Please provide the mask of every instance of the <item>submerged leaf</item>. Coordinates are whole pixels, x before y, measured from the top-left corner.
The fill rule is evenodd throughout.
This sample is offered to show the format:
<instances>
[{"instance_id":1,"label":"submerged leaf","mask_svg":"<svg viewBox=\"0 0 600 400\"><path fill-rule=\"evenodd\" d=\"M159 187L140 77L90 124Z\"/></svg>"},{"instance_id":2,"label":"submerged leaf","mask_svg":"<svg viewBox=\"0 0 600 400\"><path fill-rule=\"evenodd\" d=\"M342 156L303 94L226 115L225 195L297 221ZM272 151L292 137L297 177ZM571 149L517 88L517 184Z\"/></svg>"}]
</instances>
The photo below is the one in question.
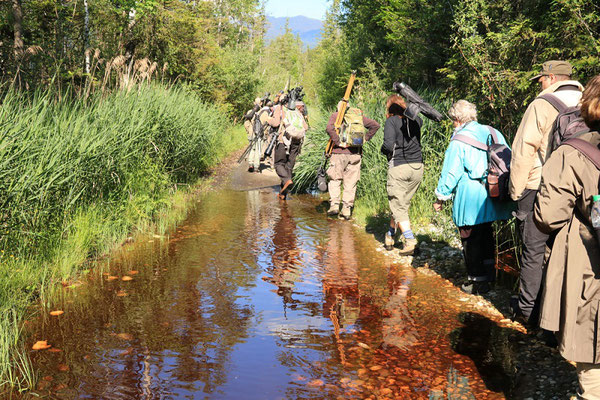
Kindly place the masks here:
<instances>
[{"instance_id":1,"label":"submerged leaf","mask_svg":"<svg viewBox=\"0 0 600 400\"><path fill-rule=\"evenodd\" d=\"M130 341L134 339L133 335L132 335L128 333L120 333L116 335L119 338L123 340Z\"/></svg>"}]
</instances>

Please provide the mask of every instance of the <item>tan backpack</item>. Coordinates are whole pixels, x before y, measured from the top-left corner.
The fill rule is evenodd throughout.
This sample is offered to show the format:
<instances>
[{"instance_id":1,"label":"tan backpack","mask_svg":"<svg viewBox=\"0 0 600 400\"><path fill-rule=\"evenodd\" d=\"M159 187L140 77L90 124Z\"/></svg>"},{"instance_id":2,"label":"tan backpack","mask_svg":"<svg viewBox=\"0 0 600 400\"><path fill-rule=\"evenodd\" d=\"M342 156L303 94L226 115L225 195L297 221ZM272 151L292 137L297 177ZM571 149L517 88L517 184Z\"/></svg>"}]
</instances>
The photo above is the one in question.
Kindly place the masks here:
<instances>
[{"instance_id":1,"label":"tan backpack","mask_svg":"<svg viewBox=\"0 0 600 400\"><path fill-rule=\"evenodd\" d=\"M361 109L351 107L346 110L342 126L340 130L340 144L350 147L360 147L364 144L366 132L366 129L363 123L363 113Z\"/></svg>"}]
</instances>

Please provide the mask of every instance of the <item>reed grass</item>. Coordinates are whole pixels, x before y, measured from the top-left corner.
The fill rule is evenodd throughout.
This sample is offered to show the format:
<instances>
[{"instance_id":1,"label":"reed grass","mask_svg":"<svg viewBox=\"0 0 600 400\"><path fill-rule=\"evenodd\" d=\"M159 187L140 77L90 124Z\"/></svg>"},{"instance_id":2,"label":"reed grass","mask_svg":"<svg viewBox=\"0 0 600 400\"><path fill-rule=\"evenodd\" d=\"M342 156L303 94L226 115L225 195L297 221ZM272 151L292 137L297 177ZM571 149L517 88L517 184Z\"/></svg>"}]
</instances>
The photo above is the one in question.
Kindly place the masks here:
<instances>
[{"instance_id":1,"label":"reed grass","mask_svg":"<svg viewBox=\"0 0 600 400\"><path fill-rule=\"evenodd\" d=\"M27 357L26 345L19 341L22 323L29 315L29 306L35 301L48 302L52 287L57 281L69 282L89 268L85 263L93 256L103 254L136 229L165 229L172 224L173 207L182 207L180 189L190 187L227 153L242 146L246 136L240 131L232 134L230 120L215 106L207 105L184 87L148 84L105 94L93 93L88 97L58 95L50 90L28 95L11 90L0 95L0 285L0 394L7 387L30 388L36 380Z\"/></svg>"}]
</instances>

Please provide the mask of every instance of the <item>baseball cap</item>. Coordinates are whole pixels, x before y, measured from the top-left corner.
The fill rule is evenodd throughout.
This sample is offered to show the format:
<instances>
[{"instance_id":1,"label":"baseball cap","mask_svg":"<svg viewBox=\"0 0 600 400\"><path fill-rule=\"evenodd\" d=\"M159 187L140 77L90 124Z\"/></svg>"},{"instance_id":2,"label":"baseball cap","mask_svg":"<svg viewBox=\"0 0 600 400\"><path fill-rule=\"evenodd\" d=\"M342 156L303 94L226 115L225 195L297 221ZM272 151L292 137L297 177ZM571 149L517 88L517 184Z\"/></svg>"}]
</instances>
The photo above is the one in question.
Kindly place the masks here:
<instances>
[{"instance_id":1,"label":"baseball cap","mask_svg":"<svg viewBox=\"0 0 600 400\"><path fill-rule=\"evenodd\" d=\"M557 60L551 60L542 64L542 68L540 73L529 79L533 81L538 80L542 76L546 76L551 74L558 75L564 75L571 76L572 72L572 66L569 62L565 61Z\"/></svg>"}]
</instances>

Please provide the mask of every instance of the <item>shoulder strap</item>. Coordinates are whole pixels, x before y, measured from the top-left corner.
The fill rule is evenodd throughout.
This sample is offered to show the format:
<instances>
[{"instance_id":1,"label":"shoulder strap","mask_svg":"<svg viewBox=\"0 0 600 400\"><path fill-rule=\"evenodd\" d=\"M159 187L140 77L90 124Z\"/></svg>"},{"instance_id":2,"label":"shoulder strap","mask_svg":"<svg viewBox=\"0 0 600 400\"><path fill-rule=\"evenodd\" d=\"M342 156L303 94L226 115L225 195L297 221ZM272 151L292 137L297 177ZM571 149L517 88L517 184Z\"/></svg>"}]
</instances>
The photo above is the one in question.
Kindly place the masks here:
<instances>
[{"instance_id":1,"label":"shoulder strap","mask_svg":"<svg viewBox=\"0 0 600 400\"><path fill-rule=\"evenodd\" d=\"M600 170L600 149L588 142L582 139L576 138L572 138L563 143L565 145L571 146L580 152L594 164L596 168Z\"/></svg>"},{"instance_id":2,"label":"shoulder strap","mask_svg":"<svg viewBox=\"0 0 600 400\"><path fill-rule=\"evenodd\" d=\"M564 112L568 107L556 96L550 93L548 93L537 97L544 100L545 100L551 104L560 113Z\"/></svg>"},{"instance_id":3,"label":"shoulder strap","mask_svg":"<svg viewBox=\"0 0 600 400\"><path fill-rule=\"evenodd\" d=\"M487 126L487 127L489 130L493 140L494 145L495 144L499 143L498 136L497 137L495 129L490 126Z\"/></svg>"},{"instance_id":4,"label":"shoulder strap","mask_svg":"<svg viewBox=\"0 0 600 400\"><path fill-rule=\"evenodd\" d=\"M476 148L487 152L488 150L488 146L468 136L461 134L456 134L452 139L452 140L456 140L464 143Z\"/></svg>"}]
</instances>

